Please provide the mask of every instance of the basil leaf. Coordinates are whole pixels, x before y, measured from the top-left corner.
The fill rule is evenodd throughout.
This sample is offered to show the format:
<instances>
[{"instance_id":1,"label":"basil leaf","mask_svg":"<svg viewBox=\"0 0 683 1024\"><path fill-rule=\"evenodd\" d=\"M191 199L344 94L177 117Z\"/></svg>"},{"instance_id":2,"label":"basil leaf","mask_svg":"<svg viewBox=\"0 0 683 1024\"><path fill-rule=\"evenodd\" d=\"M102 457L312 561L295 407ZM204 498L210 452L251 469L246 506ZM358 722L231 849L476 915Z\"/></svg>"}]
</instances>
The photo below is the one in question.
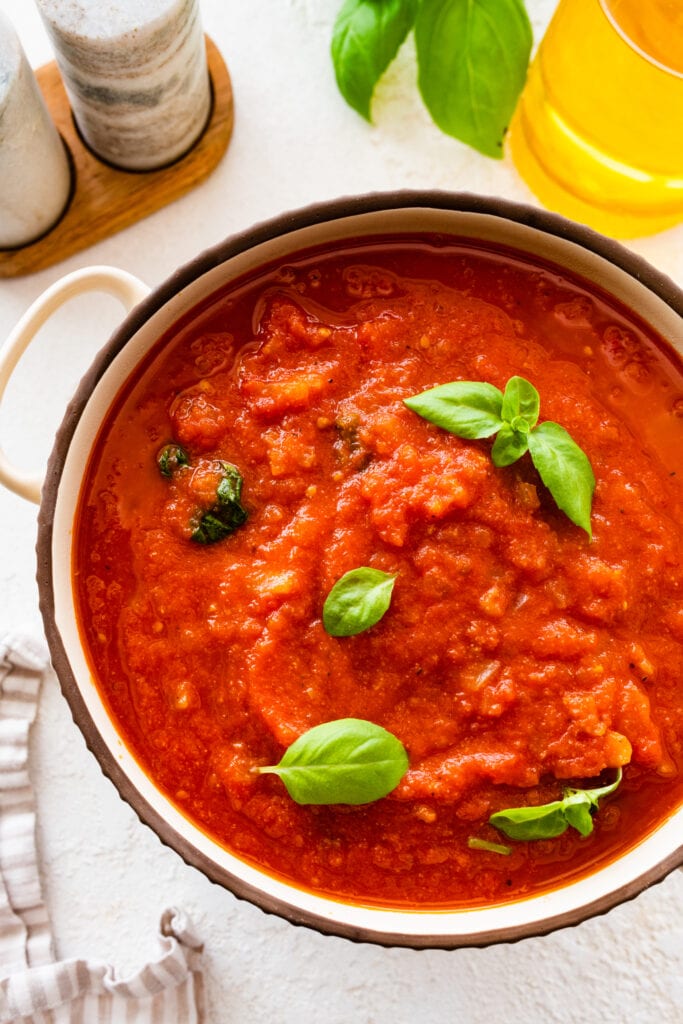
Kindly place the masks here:
<instances>
[{"instance_id":1,"label":"basil leaf","mask_svg":"<svg viewBox=\"0 0 683 1024\"><path fill-rule=\"evenodd\" d=\"M545 805L514 808L499 811L490 816L489 823L514 840L533 840L551 838L561 835L569 826L564 814L562 801L556 801Z\"/></svg>"},{"instance_id":2,"label":"basil leaf","mask_svg":"<svg viewBox=\"0 0 683 1024\"><path fill-rule=\"evenodd\" d=\"M503 396L501 415L514 429L528 432L528 428L533 428L537 424L540 407L540 396L535 387L527 379L517 376L512 376L507 382ZM520 418L528 425L525 431L522 423L515 423Z\"/></svg>"},{"instance_id":3,"label":"basil leaf","mask_svg":"<svg viewBox=\"0 0 683 1024\"><path fill-rule=\"evenodd\" d=\"M337 84L346 101L366 119L370 121L370 104L375 87L379 79L393 59L414 23L416 0L345 0L336 20L333 32L331 51Z\"/></svg>"},{"instance_id":4,"label":"basil leaf","mask_svg":"<svg viewBox=\"0 0 683 1024\"><path fill-rule=\"evenodd\" d=\"M591 537L591 506L595 483L594 475L588 458L563 427L549 420L537 426L529 435L528 441L531 458L542 480L558 506L572 522L586 531Z\"/></svg>"},{"instance_id":5,"label":"basil leaf","mask_svg":"<svg viewBox=\"0 0 683 1024\"><path fill-rule=\"evenodd\" d=\"M347 804L358 805L372 802L385 796L396 787L408 768L408 756L401 742L391 733L379 726L364 720L348 718L329 722L312 728L299 737L288 749L278 765L258 768L258 773L276 773L282 780L290 796L299 804Z\"/></svg>"},{"instance_id":6,"label":"basil leaf","mask_svg":"<svg viewBox=\"0 0 683 1024\"><path fill-rule=\"evenodd\" d=\"M457 381L438 386L422 393L404 400L406 406L423 418L447 430L456 436L467 439L477 439L489 437L502 427L501 413L503 394L497 387L484 382Z\"/></svg>"},{"instance_id":7,"label":"basil leaf","mask_svg":"<svg viewBox=\"0 0 683 1024\"><path fill-rule=\"evenodd\" d=\"M621 767L617 769L615 781L602 787L591 789L585 789L567 788L564 792L565 800L576 794L579 794L587 799L593 807L598 808L598 801L605 796L609 795L617 789L621 782L623 777L623 771Z\"/></svg>"},{"instance_id":8,"label":"basil leaf","mask_svg":"<svg viewBox=\"0 0 683 1024\"><path fill-rule=\"evenodd\" d=\"M157 465L161 475L167 478L171 478L178 469L189 465L189 457L186 451L179 445L172 443L164 446L157 454Z\"/></svg>"},{"instance_id":9,"label":"basil leaf","mask_svg":"<svg viewBox=\"0 0 683 1024\"><path fill-rule=\"evenodd\" d=\"M585 836L589 834L593 831L593 822L590 810L592 804L585 794L578 791L565 797L563 801L564 812L567 823L576 829L581 835Z\"/></svg>"},{"instance_id":10,"label":"basil leaf","mask_svg":"<svg viewBox=\"0 0 683 1024\"><path fill-rule=\"evenodd\" d=\"M415 25L419 87L426 106L438 127L446 133L472 146L487 156L503 158L503 138L524 82L532 43L531 26L522 0L420 0Z\"/></svg>"},{"instance_id":11,"label":"basil leaf","mask_svg":"<svg viewBox=\"0 0 683 1024\"><path fill-rule=\"evenodd\" d=\"M228 463L222 462L221 466L223 474L216 491L218 501L221 506L229 507L240 504L241 495L243 484L243 479L236 467Z\"/></svg>"},{"instance_id":12,"label":"basil leaf","mask_svg":"<svg viewBox=\"0 0 683 1024\"><path fill-rule=\"evenodd\" d=\"M623 771L619 768L614 782L605 786L593 789L583 789L567 788L563 791L563 799L539 806L511 808L497 812L490 816L489 823L514 840L535 840L555 837L564 833L570 825L585 836L593 832L593 823L590 808L598 809L598 800L616 790L622 781Z\"/></svg>"},{"instance_id":13,"label":"basil leaf","mask_svg":"<svg viewBox=\"0 0 683 1024\"><path fill-rule=\"evenodd\" d=\"M512 852L510 847L505 845L491 842L470 836L467 843L468 848L478 850L495 853L500 855L509 856Z\"/></svg>"},{"instance_id":14,"label":"basil leaf","mask_svg":"<svg viewBox=\"0 0 683 1024\"><path fill-rule=\"evenodd\" d=\"M211 512L205 512L195 523L191 537L194 542L204 545L209 545L217 542L223 539L232 532L231 528L218 517Z\"/></svg>"},{"instance_id":15,"label":"basil leaf","mask_svg":"<svg viewBox=\"0 0 683 1024\"><path fill-rule=\"evenodd\" d=\"M244 480L235 466L222 461L220 465L222 474L216 490L216 503L208 510L201 514L195 523L191 538L194 542L206 545L216 543L229 535L245 523L248 517L248 512L241 504L241 494Z\"/></svg>"},{"instance_id":16,"label":"basil leaf","mask_svg":"<svg viewBox=\"0 0 683 1024\"><path fill-rule=\"evenodd\" d=\"M323 625L329 635L341 637L355 635L375 625L384 615L389 608L396 576L368 567L360 567L344 574L331 589L324 603L323 610Z\"/></svg>"},{"instance_id":17,"label":"basil leaf","mask_svg":"<svg viewBox=\"0 0 683 1024\"><path fill-rule=\"evenodd\" d=\"M528 449L528 434L515 430L509 425L504 423L499 430L491 450L491 457L495 466L500 467L508 466L518 460Z\"/></svg>"}]
</instances>

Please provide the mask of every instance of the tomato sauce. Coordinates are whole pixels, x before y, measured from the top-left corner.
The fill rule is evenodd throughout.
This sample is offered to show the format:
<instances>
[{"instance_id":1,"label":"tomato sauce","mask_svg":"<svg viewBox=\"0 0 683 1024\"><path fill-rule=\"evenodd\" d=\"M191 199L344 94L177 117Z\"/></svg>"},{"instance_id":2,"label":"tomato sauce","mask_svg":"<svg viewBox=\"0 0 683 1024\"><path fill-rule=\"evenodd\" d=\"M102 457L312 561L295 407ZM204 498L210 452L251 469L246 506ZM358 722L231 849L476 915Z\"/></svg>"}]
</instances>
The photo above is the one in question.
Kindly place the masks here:
<instances>
[{"instance_id":1,"label":"tomato sauce","mask_svg":"<svg viewBox=\"0 0 683 1024\"><path fill-rule=\"evenodd\" d=\"M478 906L535 893L581 876L638 841L683 800L683 576L682 565L683 377L680 360L629 311L570 273L508 252L434 235L356 243L302 254L286 266L268 267L214 296L172 328L121 391L95 445L80 499L74 579L82 635L101 693L123 737L147 772L188 817L239 856L301 886L352 900L399 906ZM402 399L451 380L485 380L502 389L513 374L528 378L541 394L541 418L562 424L590 458L596 479L591 538L559 512L528 458L498 470L490 459L491 441L462 441L409 411ZM254 773L254 767L276 763L293 740L315 724L343 717L366 718L392 731L408 749L410 769L389 797L361 807L297 805L276 776ZM508 857L467 846L470 838L507 842L487 821L500 808L558 800L565 785L604 785L624 765L624 782L601 804L591 836L571 830L551 841L512 842ZM366 565L397 575L390 609L378 624L355 637L331 637L320 621L325 597L345 571ZM216 544L196 544L191 535L197 511L211 507L221 460L239 468L247 523ZM169 441L184 446L191 464L167 478L157 468L157 452Z\"/></svg>"}]
</instances>

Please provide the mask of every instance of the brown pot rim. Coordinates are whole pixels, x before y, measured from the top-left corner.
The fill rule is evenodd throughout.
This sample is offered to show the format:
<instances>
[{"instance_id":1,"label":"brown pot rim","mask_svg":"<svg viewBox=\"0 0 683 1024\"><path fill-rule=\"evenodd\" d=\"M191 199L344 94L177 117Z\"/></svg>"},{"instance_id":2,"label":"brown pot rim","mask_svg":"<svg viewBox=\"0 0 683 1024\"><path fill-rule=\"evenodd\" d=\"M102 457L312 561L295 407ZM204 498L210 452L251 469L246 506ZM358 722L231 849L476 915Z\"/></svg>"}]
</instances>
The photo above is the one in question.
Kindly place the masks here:
<instances>
[{"instance_id":1,"label":"brown pot rim","mask_svg":"<svg viewBox=\"0 0 683 1024\"><path fill-rule=\"evenodd\" d=\"M541 936L603 914L664 879L674 868L683 865L683 844L656 865L598 899L570 911L517 926L464 934L457 934L457 914L452 914L453 931L430 935L406 935L383 929L381 913L376 928L357 927L300 909L254 887L212 861L169 824L135 788L103 740L87 708L71 666L56 622L52 570L52 534L58 491L65 460L77 423L96 385L111 362L145 322L186 286L232 257L256 245L300 229L353 216L396 209L423 208L488 215L527 226L574 243L615 265L655 294L683 318L683 291L668 277L617 242L558 215L520 203L475 194L427 190L402 190L339 198L281 214L238 233L209 248L179 268L129 313L96 357L77 388L55 438L42 491L36 548L39 601L52 662L73 718L102 771L140 819L160 840L212 881L266 912L325 934L383 946L419 949L453 949L515 942L528 937Z\"/></svg>"}]
</instances>

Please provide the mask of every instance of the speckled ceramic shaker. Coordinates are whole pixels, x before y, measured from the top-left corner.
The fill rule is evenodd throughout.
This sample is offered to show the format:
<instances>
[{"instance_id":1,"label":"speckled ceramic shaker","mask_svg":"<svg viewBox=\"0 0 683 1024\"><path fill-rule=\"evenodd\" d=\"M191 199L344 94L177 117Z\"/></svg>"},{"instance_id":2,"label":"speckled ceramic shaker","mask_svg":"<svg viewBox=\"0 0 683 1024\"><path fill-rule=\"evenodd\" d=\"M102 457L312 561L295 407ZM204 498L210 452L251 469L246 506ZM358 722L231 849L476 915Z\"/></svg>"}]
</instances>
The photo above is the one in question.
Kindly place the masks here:
<instances>
[{"instance_id":1,"label":"speckled ceramic shaker","mask_svg":"<svg viewBox=\"0 0 683 1024\"><path fill-rule=\"evenodd\" d=\"M202 133L210 114L211 94L198 0L117 0L105 3L100 0L36 0L50 36L75 119L83 139L96 154L111 164L130 170L150 170L169 164L187 152Z\"/></svg>"},{"instance_id":2,"label":"speckled ceramic shaker","mask_svg":"<svg viewBox=\"0 0 683 1024\"><path fill-rule=\"evenodd\" d=\"M8 20L0 13L0 248L18 247L33 241L48 231L59 218L69 198L71 185L70 165L64 145L52 121L35 78L14 29Z\"/></svg>"}]
</instances>

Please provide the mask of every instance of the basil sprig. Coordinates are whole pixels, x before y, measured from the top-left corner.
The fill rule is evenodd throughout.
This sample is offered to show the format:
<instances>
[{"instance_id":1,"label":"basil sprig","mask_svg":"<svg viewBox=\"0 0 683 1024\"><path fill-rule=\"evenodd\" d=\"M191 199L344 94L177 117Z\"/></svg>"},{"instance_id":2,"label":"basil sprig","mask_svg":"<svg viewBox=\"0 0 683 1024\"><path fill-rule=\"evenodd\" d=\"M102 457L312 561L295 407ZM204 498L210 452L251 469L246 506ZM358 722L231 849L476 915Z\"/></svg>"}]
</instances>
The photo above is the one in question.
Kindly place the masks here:
<instances>
[{"instance_id":1,"label":"basil sprig","mask_svg":"<svg viewBox=\"0 0 683 1024\"><path fill-rule=\"evenodd\" d=\"M440 129L490 157L502 158L502 140L525 79L532 43L532 31L523 0L405 0L344 0L334 27L331 50L337 83L346 101L369 121L373 90L411 29L415 32L419 90L433 120Z\"/></svg>"},{"instance_id":2,"label":"basil sprig","mask_svg":"<svg viewBox=\"0 0 683 1024\"><path fill-rule=\"evenodd\" d=\"M257 768L258 773L271 773L279 776L293 800L298 803L319 805L338 804L361 805L381 799L396 787L408 768L408 756L401 742L391 733L374 723L359 719L345 718L315 726L300 736L287 750L278 765Z\"/></svg>"},{"instance_id":3,"label":"basil sprig","mask_svg":"<svg viewBox=\"0 0 683 1024\"><path fill-rule=\"evenodd\" d=\"M359 567L344 574L331 589L323 605L323 626L328 634L337 637L345 637L358 634L377 624L389 608L396 576L370 567Z\"/></svg>"},{"instance_id":4,"label":"basil sprig","mask_svg":"<svg viewBox=\"0 0 683 1024\"><path fill-rule=\"evenodd\" d=\"M489 823L512 839L521 841L553 838L562 834L572 825L583 837L593 832L592 809L598 810L598 800L614 792L622 780L622 771L619 767L614 783L594 789L583 789L565 788L561 800L538 806L527 806L502 810L490 816Z\"/></svg>"},{"instance_id":5,"label":"basil sprig","mask_svg":"<svg viewBox=\"0 0 683 1024\"><path fill-rule=\"evenodd\" d=\"M540 400L538 392L530 382L516 375L508 380L504 393L487 382L458 381L441 385L405 400L406 406L425 419L464 439L478 439L496 436L491 452L493 464L502 468L513 463L528 451L543 483L548 489L557 505L571 521L591 535L591 510L595 479L589 459L563 426L550 421L538 423Z\"/></svg>"}]
</instances>

